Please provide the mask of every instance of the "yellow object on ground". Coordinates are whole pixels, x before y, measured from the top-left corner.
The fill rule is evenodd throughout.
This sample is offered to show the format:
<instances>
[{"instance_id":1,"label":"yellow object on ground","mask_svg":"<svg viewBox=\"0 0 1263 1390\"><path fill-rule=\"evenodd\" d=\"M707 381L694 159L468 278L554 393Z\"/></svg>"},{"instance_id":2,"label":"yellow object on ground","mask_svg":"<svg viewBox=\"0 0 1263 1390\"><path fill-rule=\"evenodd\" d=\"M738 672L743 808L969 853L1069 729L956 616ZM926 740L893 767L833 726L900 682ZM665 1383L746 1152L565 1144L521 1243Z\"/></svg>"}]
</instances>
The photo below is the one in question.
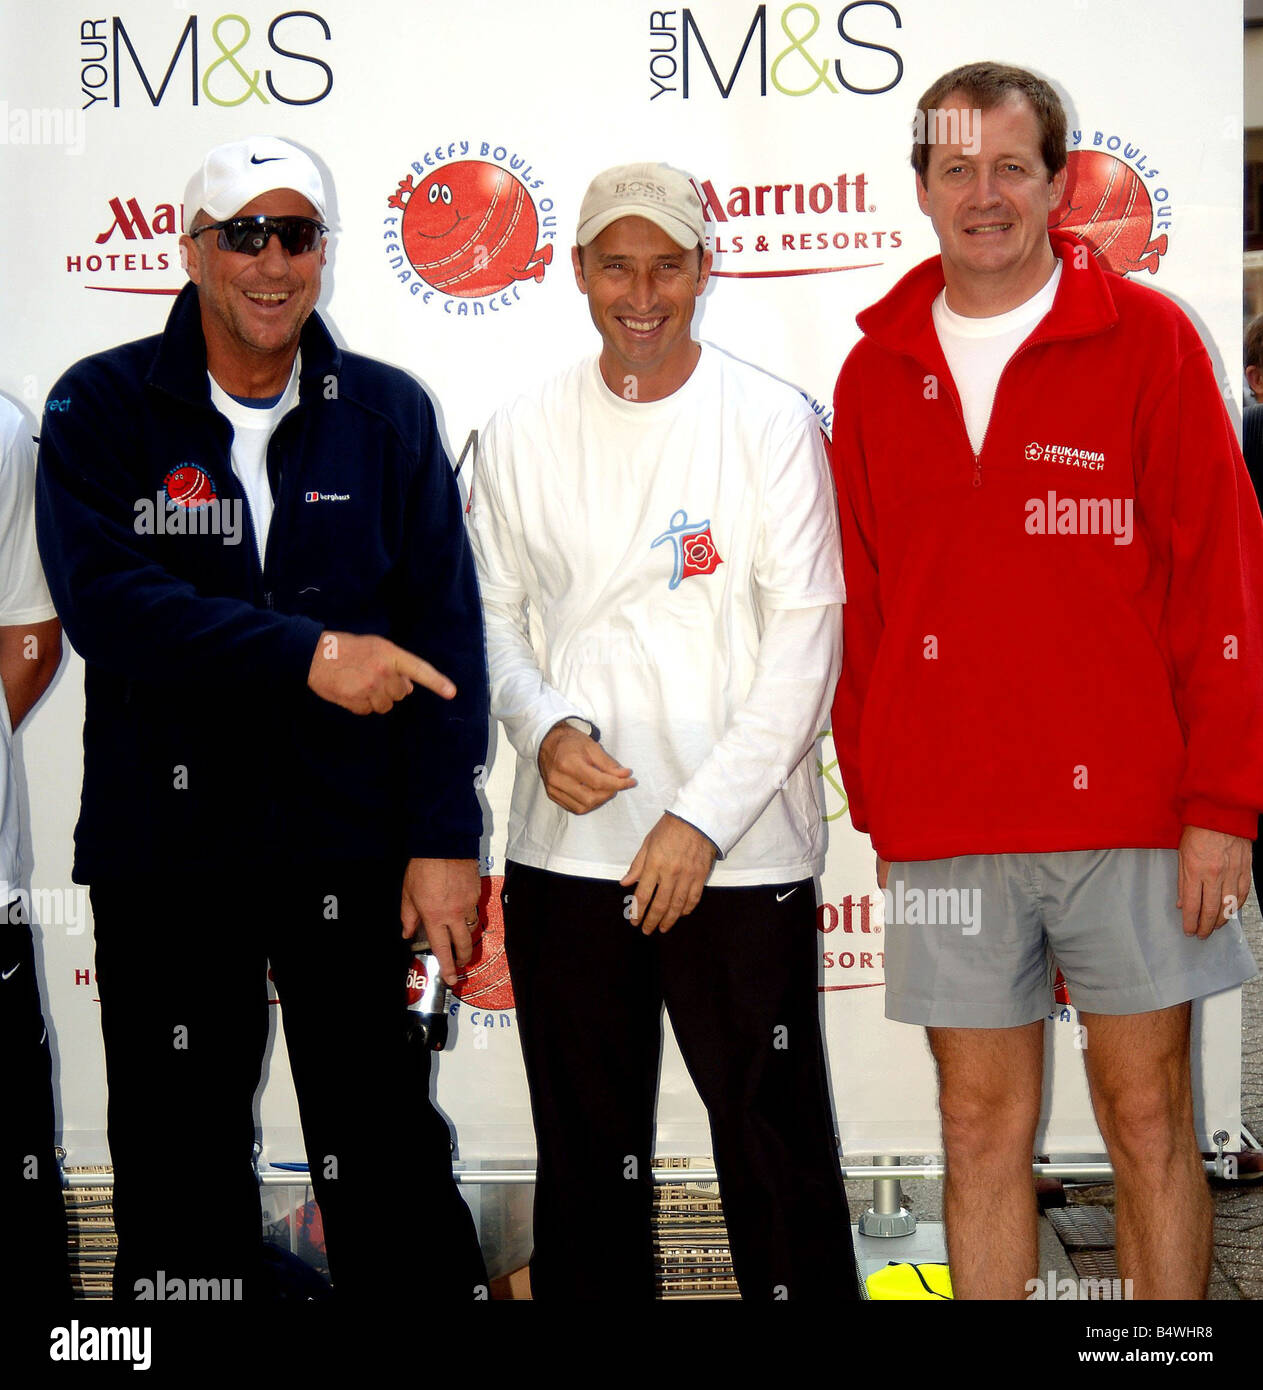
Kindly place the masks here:
<instances>
[{"instance_id":1,"label":"yellow object on ground","mask_svg":"<svg viewBox=\"0 0 1263 1390\"><path fill-rule=\"evenodd\" d=\"M889 1262L886 1266L870 1275L865 1282L871 1300L949 1300L953 1298L948 1265L935 1263L916 1264L905 1262Z\"/></svg>"}]
</instances>

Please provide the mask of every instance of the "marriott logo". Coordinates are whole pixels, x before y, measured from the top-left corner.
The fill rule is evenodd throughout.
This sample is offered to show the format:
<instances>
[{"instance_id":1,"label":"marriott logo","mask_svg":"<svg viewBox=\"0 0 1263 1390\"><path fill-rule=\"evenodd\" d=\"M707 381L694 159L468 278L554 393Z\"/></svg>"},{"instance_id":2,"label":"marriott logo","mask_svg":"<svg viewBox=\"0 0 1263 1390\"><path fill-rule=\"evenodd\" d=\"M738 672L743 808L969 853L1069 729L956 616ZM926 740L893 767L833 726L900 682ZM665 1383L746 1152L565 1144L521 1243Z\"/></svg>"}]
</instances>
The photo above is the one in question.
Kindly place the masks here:
<instances>
[{"instance_id":1,"label":"marriott logo","mask_svg":"<svg viewBox=\"0 0 1263 1390\"><path fill-rule=\"evenodd\" d=\"M127 198L126 203L116 196L109 199L108 205L113 218L109 225L94 238L97 244L105 244L119 231L125 240L151 240L157 235L182 233L184 229L182 204L177 215L176 205L159 203L147 219L136 197Z\"/></svg>"},{"instance_id":2,"label":"marriott logo","mask_svg":"<svg viewBox=\"0 0 1263 1390\"><path fill-rule=\"evenodd\" d=\"M136 275L160 274L178 268L179 261L172 242L166 242L168 249L158 249L164 244L161 239L178 237L185 230L183 205L161 202L147 207L135 196L116 195L108 199L108 222L102 217L97 223L98 229L86 249L66 254L66 272L73 275L103 277L106 283L85 283L84 288L119 292L177 294L180 284L158 286L134 280Z\"/></svg>"}]
</instances>

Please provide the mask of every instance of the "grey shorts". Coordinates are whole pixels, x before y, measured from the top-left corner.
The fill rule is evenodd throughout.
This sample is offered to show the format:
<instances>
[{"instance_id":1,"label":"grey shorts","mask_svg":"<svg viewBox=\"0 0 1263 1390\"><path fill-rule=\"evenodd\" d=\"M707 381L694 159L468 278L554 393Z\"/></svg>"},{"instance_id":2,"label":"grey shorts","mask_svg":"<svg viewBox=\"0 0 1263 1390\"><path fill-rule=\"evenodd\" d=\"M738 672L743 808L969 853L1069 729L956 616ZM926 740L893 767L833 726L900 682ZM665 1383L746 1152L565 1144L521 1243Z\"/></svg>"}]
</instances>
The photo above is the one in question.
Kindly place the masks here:
<instances>
[{"instance_id":1,"label":"grey shorts","mask_svg":"<svg viewBox=\"0 0 1263 1390\"><path fill-rule=\"evenodd\" d=\"M891 864L886 891L886 1017L927 1026L997 1028L1031 1024L1055 1007L1051 982L1060 967L1074 1007L1089 1012L1120 1015L1152 1011L1241 984L1258 973L1238 919L1229 921L1205 940L1185 936L1176 903L1178 859L1175 850L1114 850L972 856Z\"/></svg>"}]
</instances>

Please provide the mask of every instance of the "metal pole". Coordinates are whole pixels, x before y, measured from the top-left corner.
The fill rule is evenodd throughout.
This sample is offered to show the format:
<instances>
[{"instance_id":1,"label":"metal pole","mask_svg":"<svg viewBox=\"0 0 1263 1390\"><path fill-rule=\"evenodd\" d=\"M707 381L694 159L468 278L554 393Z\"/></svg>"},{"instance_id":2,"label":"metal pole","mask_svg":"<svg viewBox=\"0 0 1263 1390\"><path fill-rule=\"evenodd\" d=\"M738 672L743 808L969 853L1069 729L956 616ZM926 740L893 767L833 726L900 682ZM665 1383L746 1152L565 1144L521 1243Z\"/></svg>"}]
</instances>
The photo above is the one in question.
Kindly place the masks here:
<instances>
[{"instance_id":1,"label":"metal pole","mask_svg":"<svg viewBox=\"0 0 1263 1390\"><path fill-rule=\"evenodd\" d=\"M1108 1162L1032 1163L1032 1174L1086 1183L1108 1183L1114 1181L1114 1170ZM534 1168L465 1170L457 1167L454 1176L458 1184L534 1184ZM717 1182L718 1176L714 1169L653 1169L653 1179L656 1184ZM876 1159L872 1165L844 1165L841 1171L844 1178L899 1183L888 1175L891 1161ZM283 1185L310 1185L310 1177L306 1171L294 1169L264 1168L258 1173L261 1183ZM76 1188L113 1186L113 1173L85 1173L66 1171L64 1185ZM943 1164L899 1164L899 1177L941 1179L945 1172ZM195 1167L176 1177L194 1180L198 1177ZM385 1181L391 1177L389 1166L383 1163L381 1175ZM1215 1160L1202 1163L1207 1172L1214 1174Z\"/></svg>"},{"instance_id":2,"label":"metal pole","mask_svg":"<svg viewBox=\"0 0 1263 1390\"><path fill-rule=\"evenodd\" d=\"M879 1237L896 1237L911 1234L916 1228L916 1218L902 1206L902 1196L899 1176L874 1178L874 1204L860 1218L857 1229L860 1235ZM901 1168L898 1156L875 1156L873 1167L878 1171Z\"/></svg>"}]
</instances>

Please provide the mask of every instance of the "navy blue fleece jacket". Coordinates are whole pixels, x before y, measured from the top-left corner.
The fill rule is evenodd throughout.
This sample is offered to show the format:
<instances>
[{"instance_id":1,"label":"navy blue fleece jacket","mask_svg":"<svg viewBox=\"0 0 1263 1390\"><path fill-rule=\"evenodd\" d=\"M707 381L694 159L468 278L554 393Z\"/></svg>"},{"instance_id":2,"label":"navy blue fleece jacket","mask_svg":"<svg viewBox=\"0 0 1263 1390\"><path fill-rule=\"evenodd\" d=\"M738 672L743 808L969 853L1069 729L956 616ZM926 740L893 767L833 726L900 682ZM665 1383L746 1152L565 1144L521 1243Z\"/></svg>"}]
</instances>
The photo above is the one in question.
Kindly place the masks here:
<instances>
[{"instance_id":1,"label":"navy blue fleece jacket","mask_svg":"<svg viewBox=\"0 0 1263 1390\"><path fill-rule=\"evenodd\" d=\"M219 507L238 501L240 518L250 513L230 463L231 425L212 407L196 290L188 285L176 300L163 333L82 360L57 382L43 416L36 520L43 564L66 633L87 664L83 796L76 836L75 879L81 882L163 868L205 883L208 868L230 892L233 863L243 856L258 864L394 857L476 857L483 824L474 783L486 753L488 719L484 644L477 586L456 487L426 394L405 372L339 349L315 313L302 329L300 400L278 425L268 447L268 468L275 504L262 568L247 520L237 535L169 533L166 494L205 474ZM419 687L386 715L356 716L315 696L306 686L309 666L324 628L384 636L433 663L459 687L450 703Z\"/></svg>"}]
</instances>

